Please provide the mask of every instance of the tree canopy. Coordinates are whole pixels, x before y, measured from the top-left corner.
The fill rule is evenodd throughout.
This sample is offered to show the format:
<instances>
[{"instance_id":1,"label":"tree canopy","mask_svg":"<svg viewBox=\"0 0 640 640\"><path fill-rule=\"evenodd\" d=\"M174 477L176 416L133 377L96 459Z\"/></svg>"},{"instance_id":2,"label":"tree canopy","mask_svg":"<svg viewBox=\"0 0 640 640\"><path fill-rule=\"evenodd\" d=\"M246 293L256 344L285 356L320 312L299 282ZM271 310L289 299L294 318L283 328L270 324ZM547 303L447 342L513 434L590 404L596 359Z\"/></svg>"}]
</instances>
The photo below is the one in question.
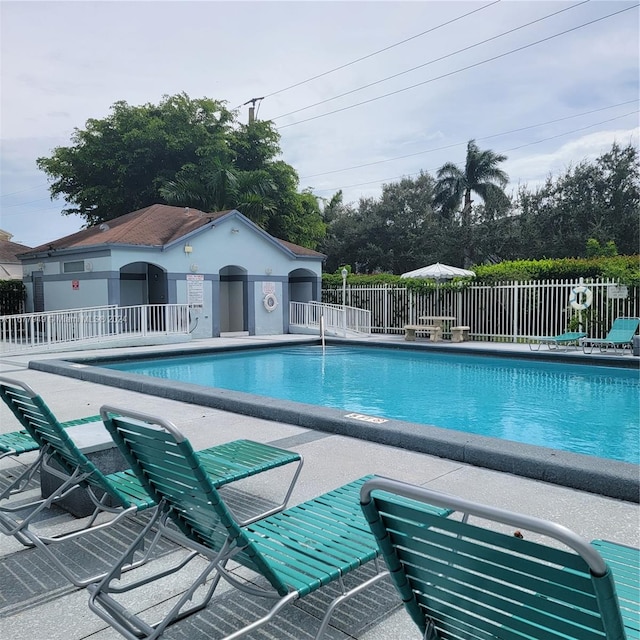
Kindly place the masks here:
<instances>
[{"instance_id":1,"label":"tree canopy","mask_svg":"<svg viewBox=\"0 0 640 640\"><path fill-rule=\"evenodd\" d=\"M490 201L498 202L508 200L503 190L508 183L509 177L498 165L506 160L506 156L496 153L491 150L480 150L474 139L470 140L467 145L466 159L464 169L460 169L456 164L450 162L446 163L438 170L434 203L445 215L452 215L462 203L462 209L460 213L463 226L468 225L472 207L472 192L477 193L485 202Z\"/></svg>"},{"instance_id":2,"label":"tree canopy","mask_svg":"<svg viewBox=\"0 0 640 640\"><path fill-rule=\"evenodd\" d=\"M309 190L300 191L297 171L280 158L279 135L271 122L238 123L236 112L229 110L222 101L166 95L157 105L132 106L122 101L114 104L107 118L88 120L84 129L75 129L69 146L56 147L50 156L38 158L37 165L49 176L51 197L63 197L69 205L61 213L80 215L90 226L159 202L213 211L236 208L272 235L327 253L327 272L349 264L355 273L401 273L437 261L463 266L523 259L560 258L637 253L640 233L640 167L637 147L613 145L610 151L593 161L585 160L533 190L523 185L511 198L503 192L509 178L500 166L506 157L491 150L481 150L473 139L468 142L464 168L446 162L433 178L427 171L383 186L380 198L362 198L358 203L345 203L339 191L320 208L319 199Z\"/></svg>"},{"instance_id":3,"label":"tree canopy","mask_svg":"<svg viewBox=\"0 0 640 640\"><path fill-rule=\"evenodd\" d=\"M640 168L638 150L632 145L623 148L616 144L606 153L592 161L584 161L555 177L550 176L545 184L532 190L523 185L511 198L503 193L504 176L492 170L486 172L477 170L483 166L495 169L503 157L492 152L480 152L471 140L468 146L472 160L465 165L471 176L488 175L490 187L478 190L482 200L476 203L467 200L468 209L463 217L464 201L473 181L459 169L452 171L449 163L443 166L434 180L428 173L383 186L381 198L361 199L357 205L343 203L339 193L325 207L324 212L328 230L320 249L328 254L327 271L331 272L343 265L350 265L355 273L401 273L438 261L460 266L490 264L508 260L555 258L576 258L594 255L637 254L640 234ZM478 153L487 155L479 162L472 161Z\"/></svg>"},{"instance_id":4,"label":"tree canopy","mask_svg":"<svg viewBox=\"0 0 640 640\"><path fill-rule=\"evenodd\" d=\"M115 102L107 118L87 120L85 129L75 129L71 139L72 145L54 148L51 156L38 158L36 165L49 176L51 197L63 197L70 205L61 212L65 215L79 214L90 226L159 202L215 211L236 208L270 233L284 239L313 248L324 235L325 229L317 199L308 192L298 193L299 179L294 169L279 159L279 135L270 122L255 121L246 125L237 122L236 113L226 108L225 103L207 98L193 99L184 94L164 97L158 105L132 106L123 101Z\"/></svg>"}]
</instances>

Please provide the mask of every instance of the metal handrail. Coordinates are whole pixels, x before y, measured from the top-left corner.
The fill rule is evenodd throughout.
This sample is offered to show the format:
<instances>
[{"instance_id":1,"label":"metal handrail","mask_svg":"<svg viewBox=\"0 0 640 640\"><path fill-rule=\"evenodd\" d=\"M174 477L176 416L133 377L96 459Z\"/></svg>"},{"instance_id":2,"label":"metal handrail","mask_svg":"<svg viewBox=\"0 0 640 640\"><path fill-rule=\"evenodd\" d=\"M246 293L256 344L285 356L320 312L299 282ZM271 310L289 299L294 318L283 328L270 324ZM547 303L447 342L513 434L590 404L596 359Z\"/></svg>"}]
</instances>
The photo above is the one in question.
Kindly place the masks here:
<instances>
[{"instance_id":1,"label":"metal handrail","mask_svg":"<svg viewBox=\"0 0 640 640\"><path fill-rule=\"evenodd\" d=\"M122 338L155 335L189 335L189 307L185 304L173 304L171 305L140 305L121 307L114 305L6 316L0 317L0 347L3 354L51 350L62 345L75 344L95 344Z\"/></svg>"},{"instance_id":2,"label":"metal handrail","mask_svg":"<svg viewBox=\"0 0 640 640\"><path fill-rule=\"evenodd\" d=\"M315 301L305 302L290 302L290 326L301 326L321 330L320 322L321 316L324 320L324 330L345 336L347 332L360 334L371 335L371 311L345 305L325 304Z\"/></svg>"}]
</instances>

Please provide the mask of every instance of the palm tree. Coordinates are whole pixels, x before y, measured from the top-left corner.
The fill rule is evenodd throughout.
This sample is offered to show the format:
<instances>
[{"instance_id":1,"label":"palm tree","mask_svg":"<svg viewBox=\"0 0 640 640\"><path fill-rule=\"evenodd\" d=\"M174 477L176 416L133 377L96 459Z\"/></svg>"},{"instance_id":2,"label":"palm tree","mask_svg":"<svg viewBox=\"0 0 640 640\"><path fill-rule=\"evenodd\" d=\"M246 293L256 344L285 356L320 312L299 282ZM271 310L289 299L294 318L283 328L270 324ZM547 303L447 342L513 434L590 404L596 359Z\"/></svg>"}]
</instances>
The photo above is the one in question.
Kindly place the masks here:
<instances>
[{"instance_id":1,"label":"palm tree","mask_svg":"<svg viewBox=\"0 0 640 640\"><path fill-rule=\"evenodd\" d=\"M184 168L174 180L166 181L158 191L168 204L197 208L207 212L212 212L236 208L260 226L265 227L269 217L276 209L272 197L277 189L265 170L242 171L226 166L216 158L210 164L207 171L203 172L193 167Z\"/></svg>"},{"instance_id":2,"label":"palm tree","mask_svg":"<svg viewBox=\"0 0 640 640\"><path fill-rule=\"evenodd\" d=\"M464 171L454 164L449 162L443 165L437 172L437 181L435 190L434 203L444 215L452 216L461 204L460 219L462 227L466 228L470 226L472 201L471 196L473 191L485 201L490 200L497 203L508 199L503 190L508 183L509 177L504 171L498 168L498 164L505 161L507 157L489 150L481 151L474 140L469 140L467 147L466 162Z\"/></svg>"}]
</instances>

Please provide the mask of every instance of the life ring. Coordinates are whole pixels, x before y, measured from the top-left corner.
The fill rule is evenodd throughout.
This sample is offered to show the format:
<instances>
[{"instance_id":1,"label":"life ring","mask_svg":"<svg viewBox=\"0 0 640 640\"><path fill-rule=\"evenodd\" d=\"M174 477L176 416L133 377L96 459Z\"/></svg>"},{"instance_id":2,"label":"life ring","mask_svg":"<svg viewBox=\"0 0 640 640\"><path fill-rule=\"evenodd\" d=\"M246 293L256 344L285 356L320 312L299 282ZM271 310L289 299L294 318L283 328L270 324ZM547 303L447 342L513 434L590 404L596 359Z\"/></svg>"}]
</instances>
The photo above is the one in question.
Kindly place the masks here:
<instances>
[{"instance_id":1,"label":"life ring","mask_svg":"<svg viewBox=\"0 0 640 640\"><path fill-rule=\"evenodd\" d=\"M264 296L263 303L265 308L268 312L272 312L277 308L278 304L278 300L274 293L270 293Z\"/></svg>"},{"instance_id":2,"label":"life ring","mask_svg":"<svg viewBox=\"0 0 640 640\"><path fill-rule=\"evenodd\" d=\"M581 285L573 288L569 298L569 302L572 308L576 310L584 310L591 306L593 297L592 290L585 286ZM577 298L582 295L583 296L581 300Z\"/></svg>"}]
</instances>

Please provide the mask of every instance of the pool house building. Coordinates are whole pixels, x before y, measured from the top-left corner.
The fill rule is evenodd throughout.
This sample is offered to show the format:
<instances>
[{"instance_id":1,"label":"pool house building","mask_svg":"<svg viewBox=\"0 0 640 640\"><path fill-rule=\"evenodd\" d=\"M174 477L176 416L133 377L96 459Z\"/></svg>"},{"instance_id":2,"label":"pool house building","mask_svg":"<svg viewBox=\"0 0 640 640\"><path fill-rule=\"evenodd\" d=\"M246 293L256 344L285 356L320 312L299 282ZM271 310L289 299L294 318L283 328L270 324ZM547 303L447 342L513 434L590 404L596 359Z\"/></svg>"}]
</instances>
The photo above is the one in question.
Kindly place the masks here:
<instances>
[{"instance_id":1,"label":"pool house building","mask_svg":"<svg viewBox=\"0 0 640 640\"><path fill-rule=\"evenodd\" d=\"M39 312L78 309L108 309L144 306L163 308L162 313L151 314L146 323L161 325L168 322L167 306L175 305L178 322L187 324L192 338L214 337L233 332L256 336L288 333L289 301L320 300L323 254L273 237L236 210L208 213L190 208L156 204L34 248L20 255L27 294L26 312ZM124 323L128 319L121 311L118 316Z\"/></svg>"}]
</instances>

